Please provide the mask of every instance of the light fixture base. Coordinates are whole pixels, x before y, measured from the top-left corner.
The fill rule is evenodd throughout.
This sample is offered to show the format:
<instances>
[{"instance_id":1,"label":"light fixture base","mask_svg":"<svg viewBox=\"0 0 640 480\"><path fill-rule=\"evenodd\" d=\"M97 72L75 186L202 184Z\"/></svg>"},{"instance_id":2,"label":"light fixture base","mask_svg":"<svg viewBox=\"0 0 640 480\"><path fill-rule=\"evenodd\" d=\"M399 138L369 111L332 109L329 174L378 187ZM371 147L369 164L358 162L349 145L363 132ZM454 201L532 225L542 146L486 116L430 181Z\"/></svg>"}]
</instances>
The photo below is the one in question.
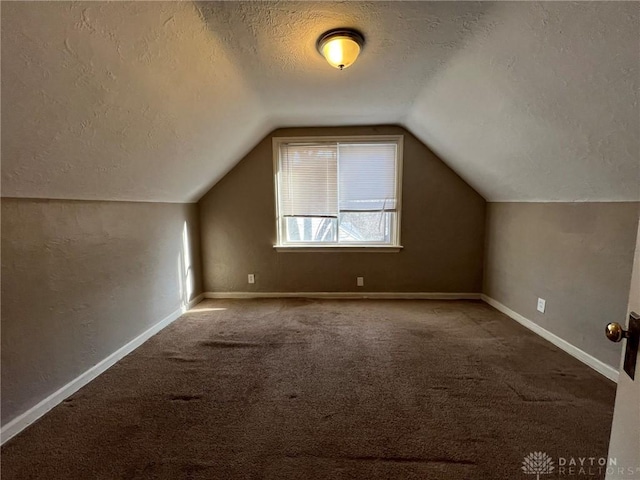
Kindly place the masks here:
<instances>
[{"instance_id":1,"label":"light fixture base","mask_svg":"<svg viewBox=\"0 0 640 480\"><path fill-rule=\"evenodd\" d=\"M365 38L359 31L349 28L336 28L328 31L321 35L316 43L316 47L318 51L327 61L330 65L341 70L353 64L364 46ZM347 48L350 44L351 48Z\"/></svg>"}]
</instances>

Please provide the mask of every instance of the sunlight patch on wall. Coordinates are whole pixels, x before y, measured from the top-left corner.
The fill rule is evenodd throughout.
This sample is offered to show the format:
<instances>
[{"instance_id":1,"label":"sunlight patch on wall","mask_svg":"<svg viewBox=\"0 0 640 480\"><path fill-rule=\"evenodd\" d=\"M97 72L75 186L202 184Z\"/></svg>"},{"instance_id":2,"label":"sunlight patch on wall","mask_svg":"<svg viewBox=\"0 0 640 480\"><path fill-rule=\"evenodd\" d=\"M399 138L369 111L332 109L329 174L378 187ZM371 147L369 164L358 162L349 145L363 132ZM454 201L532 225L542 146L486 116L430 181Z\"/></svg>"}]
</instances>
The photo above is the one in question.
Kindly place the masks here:
<instances>
[{"instance_id":1,"label":"sunlight patch on wall","mask_svg":"<svg viewBox=\"0 0 640 480\"><path fill-rule=\"evenodd\" d=\"M190 242L187 222L184 222L182 234L182 248L179 254L178 261L178 272L180 280L180 295L182 307L186 309L193 295L195 287L195 281L190 246Z\"/></svg>"}]
</instances>

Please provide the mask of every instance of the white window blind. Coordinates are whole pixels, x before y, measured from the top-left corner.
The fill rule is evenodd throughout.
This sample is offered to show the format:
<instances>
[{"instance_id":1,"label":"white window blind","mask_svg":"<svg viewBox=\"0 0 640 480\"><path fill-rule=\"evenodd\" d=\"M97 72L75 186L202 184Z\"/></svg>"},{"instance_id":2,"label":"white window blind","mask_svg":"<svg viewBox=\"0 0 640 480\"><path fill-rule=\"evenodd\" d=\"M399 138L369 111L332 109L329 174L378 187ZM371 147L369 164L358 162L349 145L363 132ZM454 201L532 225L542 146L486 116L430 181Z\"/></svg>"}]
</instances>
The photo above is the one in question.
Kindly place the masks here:
<instances>
[{"instance_id":1,"label":"white window blind","mask_svg":"<svg viewBox=\"0 0 640 480\"><path fill-rule=\"evenodd\" d=\"M338 144L339 170L339 205L340 211L394 211L396 207L396 144Z\"/></svg>"},{"instance_id":2,"label":"white window blind","mask_svg":"<svg viewBox=\"0 0 640 480\"><path fill-rule=\"evenodd\" d=\"M280 152L280 207L282 216L300 216L337 217L338 211L337 172L337 145L308 145L282 144Z\"/></svg>"}]
</instances>

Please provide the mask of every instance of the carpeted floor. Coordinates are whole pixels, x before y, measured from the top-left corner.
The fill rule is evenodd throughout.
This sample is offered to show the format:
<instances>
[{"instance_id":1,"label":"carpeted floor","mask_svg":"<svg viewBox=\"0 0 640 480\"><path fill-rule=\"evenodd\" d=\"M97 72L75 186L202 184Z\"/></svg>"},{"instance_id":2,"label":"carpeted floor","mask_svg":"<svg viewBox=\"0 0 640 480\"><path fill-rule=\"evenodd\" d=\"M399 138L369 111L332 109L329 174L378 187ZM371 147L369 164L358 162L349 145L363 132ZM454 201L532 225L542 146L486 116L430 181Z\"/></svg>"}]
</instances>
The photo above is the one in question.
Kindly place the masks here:
<instances>
[{"instance_id":1,"label":"carpeted floor","mask_svg":"<svg viewBox=\"0 0 640 480\"><path fill-rule=\"evenodd\" d=\"M615 392L614 384L482 302L272 299L268 300L206 300L2 447L2 479L11 479L368 479L465 479L508 480L536 478L521 471L523 457L533 451L542 451L553 457L606 457ZM540 478L580 478L556 472ZM596 472L589 479L604 478Z\"/></svg>"}]
</instances>

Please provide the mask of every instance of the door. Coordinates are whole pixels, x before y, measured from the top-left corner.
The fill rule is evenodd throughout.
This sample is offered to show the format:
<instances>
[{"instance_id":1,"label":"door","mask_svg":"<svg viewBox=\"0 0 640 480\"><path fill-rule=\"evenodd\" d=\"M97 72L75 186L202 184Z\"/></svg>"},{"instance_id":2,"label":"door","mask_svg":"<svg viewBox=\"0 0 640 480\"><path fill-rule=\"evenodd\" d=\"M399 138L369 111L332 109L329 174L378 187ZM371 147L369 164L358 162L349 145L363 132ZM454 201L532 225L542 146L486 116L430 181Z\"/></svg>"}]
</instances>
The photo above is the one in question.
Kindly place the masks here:
<instances>
[{"instance_id":1,"label":"door","mask_svg":"<svg viewBox=\"0 0 640 480\"><path fill-rule=\"evenodd\" d=\"M640 479L640 365L636 367L635 382L623 371L621 360L610 443L609 452L610 466L607 470L606 480L635 479ZM640 313L640 224L639 224L629 302L629 311ZM622 357L624 357L624 348L622 348ZM615 467L611 464L615 462Z\"/></svg>"}]
</instances>

